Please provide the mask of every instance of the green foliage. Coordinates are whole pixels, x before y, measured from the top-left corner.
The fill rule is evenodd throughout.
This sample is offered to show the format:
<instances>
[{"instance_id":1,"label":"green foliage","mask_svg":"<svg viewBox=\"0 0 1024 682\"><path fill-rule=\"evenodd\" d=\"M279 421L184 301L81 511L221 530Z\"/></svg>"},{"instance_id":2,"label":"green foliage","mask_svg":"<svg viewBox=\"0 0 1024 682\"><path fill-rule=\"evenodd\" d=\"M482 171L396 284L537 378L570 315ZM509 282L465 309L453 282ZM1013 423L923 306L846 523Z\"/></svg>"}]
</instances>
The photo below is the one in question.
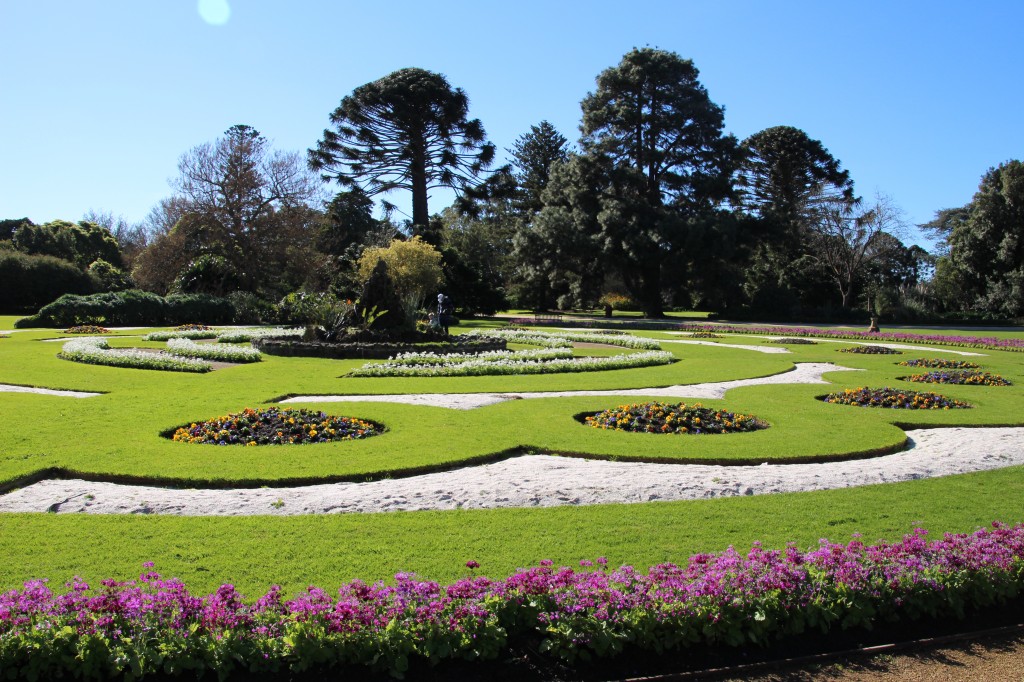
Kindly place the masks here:
<instances>
[{"instance_id":1,"label":"green foliage","mask_svg":"<svg viewBox=\"0 0 1024 682\"><path fill-rule=\"evenodd\" d=\"M359 278L369 286L369 280L376 274L378 263L383 262L387 265L386 274L398 300L403 320L400 325L395 321L389 321L385 326L411 326L416 318L417 313L436 290L443 276L441 252L418 236L406 241L395 240L387 247L370 247L365 249L358 263ZM365 308L375 304L382 310L391 311L392 315L397 311L395 304L383 295L383 289L378 286L372 299L367 299L365 291L360 297L361 305Z\"/></svg>"},{"instance_id":2,"label":"green foliage","mask_svg":"<svg viewBox=\"0 0 1024 682\"><path fill-rule=\"evenodd\" d=\"M758 132L742 142L744 154L738 174L739 196L743 206L750 212L762 218L771 218L780 223L782 228L798 228L810 218L809 209L825 198L837 196L849 200L853 199L853 184L848 172L841 168L839 161L832 156L820 141L810 138L803 130L789 126L776 126Z\"/></svg>"},{"instance_id":3,"label":"green foliage","mask_svg":"<svg viewBox=\"0 0 1024 682\"><path fill-rule=\"evenodd\" d=\"M567 160L569 156L569 141L547 121L532 126L529 132L520 136L509 150L513 172L517 185L515 203L519 211L530 215L535 214L543 208L543 194L549 183L554 166Z\"/></svg>"},{"instance_id":4,"label":"green foliage","mask_svg":"<svg viewBox=\"0 0 1024 682\"><path fill-rule=\"evenodd\" d=\"M600 195L607 182L607 173L593 158L575 155L566 162L555 165L544 199L545 207L534 219L531 229L518 232L515 236L515 249L519 265L518 279L522 284L520 300L536 303L539 309L547 309L552 303L559 308L586 307L598 297L605 275L605 254L597 237L601 228L597 218L602 209Z\"/></svg>"},{"instance_id":5,"label":"green foliage","mask_svg":"<svg viewBox=\"0 0 1024 682\"><path fill-rule=\"evenodd\" d=\"M227 324L235 321L235 311L230 302L226 299L205 294L173 294L165 298L165 311L164 324L176 325L200 322L207 324Z\"/></svg>"},{"instance_id":6,"label":"green foliage","mask_svg":"<svg viewBox=\"0 0 1024 682\"><path fill-rule=\"evenodd\" d=\"M320 202L320 182L306 167L297 153L271 149L269 141L249 125L234 125L213 142L195 146L178 160L179 176L172 181L176 194L166 201L168 222L175 227L157 237L135 262L133 275L140 285L162 293L171 290L222 295L234 289L249 291L290 291L302 285L316 265L314 242L318 213L311 208Z\"/></svg>"},{"instance_id":7,"label":"green foliage","mask_svg":"<svg viewBox=\"0 0 1024 682\"><path fill-rule=\"evenodd\" d=\"M732 194L731 178L737 155L736 139L723 135L724 109L711 101L692 62L670 52L643 47L627 53L618 66L604 70L597 78L597 90L583 99L582 151L605 168L605 183L597 199L596 238L609 265L618 271L633 297L641 303L647 316L662 316L662 270L669 258L684 249L694 227Z\"/></svg>"},{"instance_id":8,"label":"green foliage","mask_svg":"<svg viewBox=\"0 0 1024 682\"><path fill-rule=\"evenodd\" d=\"M948 237L950 263L959 271L961 280L967 287L967 294L974 297L973 306L989 312L1015 317L1024 316L1024 162L1012 160L990 170L983 176L979 189L966 209L967 215L958 214Z\"/></svg>"},{"instance_id":9,"label":"green foliage","mask_svg":"<svg viewBox=\"0 0 1024 682\"><path fill-rule=\"evenodd\" d=\"M93 291L94 282L89 276L71 262L51 256L29 255L16 251L0 250L0 289L3 293L2 304L7 312L21 311L26 312L37 310L66 293L86 294Z\"/></svg>"},{"instance_id":10,"label":"green foliage","mask_svg":"<svg viewBox=\"0 0 1024 682\"><path fill-rule=\"evenodd\" d=\"M18 327L66 327L83 324L100 324L108 326L122 326L178 324L200 321L212 324L230 323L235 315L233 309L227 300L204 295L174 295L164 298L152 293L138 290L127 290L82 296L67 293L41 309L36 315L18 321Z\"/></svg>"},{"instance_id":11,"label":"green foliage","mask_svg":"<svg viewBox=\"0 0 1024 682\"><path fill-rule=\"evenodd\" d=\"M28 217L17 219L4 219L0 220L0 242L8 241L12 240L17 229L23 225L32 225L34 224Z\"/></svg>"},{"instance_id":12,"label":"green foliage","mask_svg":"<svg viewBox=\"0 0 1024 682\"><path fill-rule=\"evenodd\" d=\"M59 220L39 225L24 223L14 232L13 241L16 249L31 255L49 255L73 262L84 270L90 263L101 259L113 264L121 264L122 258L116 238L106 229L94 223L83 221L76 224Z\"/></svg>"},{"instance_id":13,"label":"green foliage","mask_svg":"<svg viewBox=\"0 0 1024 682\"><path fill-rule=\"evenodd\" d=\"M235 311L234 323L242 324L272 324L278 322L277 309L275 304L251 292L235 291L227 295L227 299Z\"/></svg>"},{"instance_id":14,"label":"green foliage","mask_svg":"<svg viewBox=\"0 0 1024 682\"><path fill-rule=\"evenodd\" d=\"M215 296L223 296L229 291L237 290L240 283L238 274L234 267L227 259L222 256L210 254L203 254L189 262L181 271L172 286L172 291L177 293L194 294L207 294Z\"/></svg>"},{"instance_id":15,"label":"green foliage","mask_svg":"<svg viewBox=\"0 0 1024 682\"><path fill-rule=\"evenodd\" d=\"M365 243L368 236L378 228L381 223L372 217L373 200L357 187L350 190L337 193L327 205L321 222L317 239L317 248L325 254L340 256L347 254L352 247Z\"/></svg>"},{"instance_id":16,"label":"green foliage","mask_svg":"<svg viewBox=\"0 0 1024 682\"><path fill-rule=\"evenodd\" d=\"M309 166L347 187L358 186L371 197L397 189L410 190L413 196L412 224L425 228L429 224L428 191L438 187L465 187L493 162L495 146L487 142L484 128L478 119L468 119L468 96L459 88L453 88L443 75L417 68L405 68L357 88L342 100L330 117L333 129L327 129L315 149L309 150Z\"/></svg>"},{"instance_id":17,"label":"green foliage","mask_svg":"<svg viewBox=\"0 0 1024 682\"><path fill-rule=\"evenodd\" d=\"M338 314L340 302L333 294L325 293L294 292L287 295L276 305L276 317L282 324L293 325L305 325L330 327Z\"/></svg>"},{"instance_id":18,"label":"green foliage","mask_svg":"<svg viewBox=\"0 0 1024 682\"><path fill-rule=\"evenodd\" d=\"M407 330L413 326L415 317L406 317L406 309L391 278L388 259L379 258L372 261L373 269L365 281L353 312L355 319L362 328L370 330Z\"/></svg>"},{"instance_id":19,"label":"green foliage","mask_svg":"<svg viewBox=\"0 0 1024 682\"><path fill-rule=\"evenodd\" d=\"M133 288L133 284L130 277L121 269L102 259L98 259L90 264L88 268L88 274L96 281L97 289L101 292L119 291Z\"/></svg>"}]
</instances>

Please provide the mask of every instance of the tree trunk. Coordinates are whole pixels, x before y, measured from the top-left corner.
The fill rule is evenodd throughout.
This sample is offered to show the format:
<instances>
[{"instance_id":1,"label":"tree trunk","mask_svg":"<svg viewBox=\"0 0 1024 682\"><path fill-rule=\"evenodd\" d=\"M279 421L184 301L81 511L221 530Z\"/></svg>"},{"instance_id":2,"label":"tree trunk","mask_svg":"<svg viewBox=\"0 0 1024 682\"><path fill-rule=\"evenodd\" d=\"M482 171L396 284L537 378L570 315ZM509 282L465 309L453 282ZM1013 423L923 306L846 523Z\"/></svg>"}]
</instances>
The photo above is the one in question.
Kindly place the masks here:
<instances>
[{"instance_id":1,"label":"tree trunk","mask_svg":"<svg viewBox=\"0 0 1024 682\"><path fill-rule=\"evenodd\" d=\"M425 150L414 149L410 168L413 202L412 222L414 226L420 226L424 231L429 225L428 194Z\"/></svg>"},{"instance_id":2,"label":"tree trunk","mask_svg":"<svg viewBox=\"0 0 1024 682\"><path fill-rule=\"evenodd\" d=\"M641 276L642 283L641 286L641 301L644 311L645 317L652 318L664 318L664 313L661 296L660 269L660 264L644 267Z\"/></svg>"}]
</instances>

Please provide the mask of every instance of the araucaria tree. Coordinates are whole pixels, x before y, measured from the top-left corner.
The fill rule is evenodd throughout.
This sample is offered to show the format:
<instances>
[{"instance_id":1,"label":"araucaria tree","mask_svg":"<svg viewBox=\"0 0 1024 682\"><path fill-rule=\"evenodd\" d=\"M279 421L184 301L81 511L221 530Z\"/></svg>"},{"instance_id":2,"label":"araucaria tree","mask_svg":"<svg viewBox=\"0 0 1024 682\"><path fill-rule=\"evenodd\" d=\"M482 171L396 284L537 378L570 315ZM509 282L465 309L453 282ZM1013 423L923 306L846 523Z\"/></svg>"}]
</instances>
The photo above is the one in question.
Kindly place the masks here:
<instances>
[{"instance_id":1,"label":"araucaria tree","mask_svg":"<svg viewBox=\"0 0 1024 682\"><path fill-rule=\"evenodd\" d=\"M808 246L809 228L816 219L816 210L828 203L839 209L843 203L854 201L852 179L820 141L811 138L802 130L789 126L776 126L756 133L742 142L742 157L737 173L738 205L749 218L744 224L750 235L746 241L749 250L744 287L747 297L756 307L786 309L801 292L801 283L806 286L804 269L809 261L801 257Z\"/></svg>"},{"instance_id":2,"label":"araucaria tree","mask_svg":"<svg viewBox=\"0 0 1024 682\"><path fill-rule=\"evenodd\" d=\"M462 89L452 87L443 75L417 68L406 68L359 87L343 99L330 118L333 129L326 129L316 148L308 151L309 165L327 180L334 179L344 186L359 186L366 194L373 196L396 190L410 190L413 201L412 221L415 231L424 231L429 224L428 196L431 188L450 187L459 190L474 183L481 172L493 162L496 147L486 141L485 131L479 119L468 119L468 97Z\"/></svg>"},{"instance_id":3,"label":"araucaria tree","mask_svg":"<svg viewBox=\"0 0 1024 682\"><path fill-rule=\"evenodd\" d=\"M679 255L695 232L704 230L724 200L732 195L731 177L736 159L737 141L731 136L723 136L724 109L711 101L692 62L672 52L647 48L631 50L618 65L599 74L596 90L582 101L582 153L604 168L607 185L599 192L596 240L605 255L608 266L617 270L633 297L640 302L647 316L663 316L663 269L670 263L680 268Z\"/></svg>"}]
</instances>

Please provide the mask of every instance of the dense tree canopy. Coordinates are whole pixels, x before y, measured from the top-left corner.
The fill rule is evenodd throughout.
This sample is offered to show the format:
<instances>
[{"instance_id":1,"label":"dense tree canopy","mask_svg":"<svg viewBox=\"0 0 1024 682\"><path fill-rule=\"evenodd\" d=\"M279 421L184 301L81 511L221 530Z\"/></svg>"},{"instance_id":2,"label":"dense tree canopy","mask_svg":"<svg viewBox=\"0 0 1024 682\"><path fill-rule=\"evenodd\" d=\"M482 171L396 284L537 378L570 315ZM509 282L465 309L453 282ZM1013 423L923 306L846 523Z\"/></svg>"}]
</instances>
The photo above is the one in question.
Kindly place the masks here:
<instances>
[{"instance_id":1,"label":"dense tree canopy","mask_svg":"<svg viewBox=\"0 0 1024 682\"><path fill-rule=\"evenodd\" d=\"M407 241L395 240L387 247L370 247L365 250L358 263L359 276L364 282L370 279L379 261L387 263L387 272L403 305L406 319L415 320L417 311L422 308L429 297L437 293L437 288L442 278L442 256L433 246L416 236Z\"/></svg>"},{"instance_id":2,"label":"dense tree canopy","mask_svg":"<svg viewBox=\"0 0 1024 682\"><path fill-rule=\"evenodd\" d=\"M58 220L38 225L25 223L18 227L13 236L13 242L16 249L31 255L48 255L69 261L84 269L95 260L100 259L119 266L122 261L118 243L108 230L94 223L83 221L76 223Z\"/></svg>"},{"instance_id":3,"label":"dense tree canopy","mask_svg":"<svg viewBox=\"0 0 1024 682\"><path fill-rule=\"evenodd\" d=\"M966 209L966 214L956 214L948 237L950 262L960 272L960 281L967 286L977 308L993 313L1010 316L1024 316L1024 162L1012 160L988 171L983 177L977 192Z\"/></svg>"},{"instance_id":4,"label":"dense tree canopy","mask_svg":"<svg viewBox=\"0 0 1024 682\"><path fill-rule=\"evenodd\" d=\"M570 152L568 140L550 123L545 120L532 126L529 132L518 137L509 151L514 178L517 186L516 204L520 211L535 214L543 208L542 196L550 181L552 171L554 166L567 160Z\"/></svg>"},{"instance_id":5,"label":"dense tree canopy","mask_svg":"<svg viewBox=\"0 0 1024 682\"><path fill-rule=\"evenodd\" d=\"M711 101L692 62L670 52L643 47L625 55L619 65L605 70L597 78L597 90L583 99L582 146L584 154L605 167L607 183L599 195L596 238L610 266L614 267L648 316L660 316L663 310L662 267L687 244L692 227L717 210L732 194L731 178L737 155L736 139L723 135L724 109Z\"/></svg>"},{"instance_id":6,"label":"dense tree canopy","mask_svg":"<svg viewBox=\"0 0 1024 682\"><path fill-rule=\"evenodd\" d=\"M195 282L229 282L246 291L267 290L273 297L300 286L316 264L312 254L319 213L313 208L321 199L321 184L297 153L271 150L269 142L258 131L247 125L235 125L213 142L196 146L179 159L179 176L171 182L176 194L162 203L150 218L159 228L152 244L137 258L133 272L139 284L164 294L188 263L199 264L211 277L186 278ZM197 261L202 255L216 256L223 260Z\"/></svg>"},{"instance_id":7,"label":"dense tree canopy","mask_svg":"<svg viewBox=\"0 0 1024 682\"><path fill-rule=\"evenodd\" d=\"M413 200L412 221L415 229L429 226L428 196L430 188L449 187L460 189L475 182L481 172L493 162L495 146L487 142L484 129L479 119L468 119L469 99L462 89L452 87L443 75L417 68L406 68L359 87L343 99L330 118L333 129L326 129L316 148L308 151L309 164L312 168L348 187L357 186L371 196L398 190L411 191Z\"/></svg>"}]
</instances>

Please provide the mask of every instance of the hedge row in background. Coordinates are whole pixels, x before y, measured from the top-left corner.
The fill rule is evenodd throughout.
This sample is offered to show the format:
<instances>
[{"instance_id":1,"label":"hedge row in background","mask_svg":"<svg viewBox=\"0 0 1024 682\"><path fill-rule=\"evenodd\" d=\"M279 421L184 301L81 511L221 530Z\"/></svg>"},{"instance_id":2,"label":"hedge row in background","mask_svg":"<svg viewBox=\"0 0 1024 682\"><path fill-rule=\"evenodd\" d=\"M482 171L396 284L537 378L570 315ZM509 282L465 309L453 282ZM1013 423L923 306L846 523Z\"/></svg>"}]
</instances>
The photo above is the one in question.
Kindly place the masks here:
<instances>
[{"instance_id":1,"label":"hedge row in background","mask_svg":"<svg viewBox=\"0 0 1024 682\"><path fill-rule=\"evenodd\" d=\"M8 311L34 311L65 293L88 294L100 288L89 274L68 261L50 255L30 255L11 250L0 250L0 290L3 294L3 308Z\"/></svg>"},{"instance_id":2,"label":"hedge row in background","mask_svg":"<svg viewBox=\"0 0 1024 682\"><path fill-rule=\"evenodd\" d=\"M226 299L201 294L160 296L139 290L123 291L89 295L66 294L41 309L38 314L19 320L15 325L20 328L39 327L60 328L83 324L94 324L108 326L150 326L173 325L199 321L208 324L225 324L235 321L236 313L234 306Z\"/></svg>"}]
</instances>

